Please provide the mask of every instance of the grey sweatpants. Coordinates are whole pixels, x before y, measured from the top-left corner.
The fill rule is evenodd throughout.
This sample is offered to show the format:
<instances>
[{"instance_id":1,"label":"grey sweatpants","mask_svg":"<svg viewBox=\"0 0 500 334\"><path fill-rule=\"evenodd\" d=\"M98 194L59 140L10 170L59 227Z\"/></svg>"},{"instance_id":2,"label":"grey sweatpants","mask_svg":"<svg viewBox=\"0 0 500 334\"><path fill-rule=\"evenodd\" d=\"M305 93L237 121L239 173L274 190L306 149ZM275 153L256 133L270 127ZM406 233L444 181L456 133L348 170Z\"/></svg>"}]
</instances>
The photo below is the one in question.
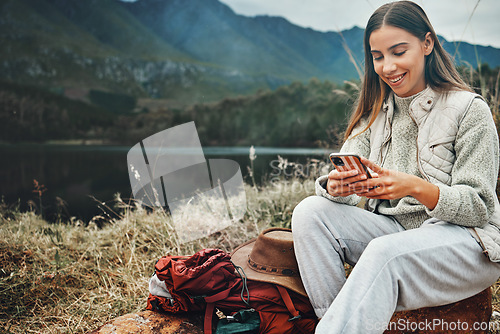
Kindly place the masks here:
<instances>
[{"instance_id":1,"label":"grey sweatpants","mask_svg":"<svg viewBox=\"0 0 500 334\"><path fill-rule=\"evenodd\" d=\"M396 311L448 304L475 295L496 282L500 274L500 264L492 262L482 253L482 249L466 228L441 221L429 220L418 229L406 230L391 217L375 214L356 207L336 203L320 196L312 196L305 199L295 208L292 219L292 227L295 252L304 285L317 316L321 318L315 333L364 333L383 333L392 315ZM345 262L356 266L346 281L344 268Z\"/></svg>"}]
</instances>

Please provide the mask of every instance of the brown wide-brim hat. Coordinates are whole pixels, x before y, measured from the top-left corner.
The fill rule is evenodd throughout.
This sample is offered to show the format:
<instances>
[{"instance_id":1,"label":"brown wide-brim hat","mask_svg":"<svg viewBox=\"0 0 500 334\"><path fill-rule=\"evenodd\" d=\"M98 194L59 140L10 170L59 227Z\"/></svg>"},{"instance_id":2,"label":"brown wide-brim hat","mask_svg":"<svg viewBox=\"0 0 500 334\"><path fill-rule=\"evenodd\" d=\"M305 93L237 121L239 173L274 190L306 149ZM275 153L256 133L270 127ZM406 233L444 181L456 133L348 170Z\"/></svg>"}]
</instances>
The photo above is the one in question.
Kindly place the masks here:
<instances>
[{"instance_id":1,"label":"brown wide-brim hat","mask_svg":"<svg viewBox=\"0 0 500 334\"><path fill-rule=\"evenodd\" d=\"M271 228L261 232L257 238L249 241L241 245L234 250L231 255L231 259L235 265L242 267L248 279L272 283L283 286L304 296L307 296L302 282L299 273L297 262L295 256L293 245L292 230L283 228Z\"/></svg>"}]
</instances>

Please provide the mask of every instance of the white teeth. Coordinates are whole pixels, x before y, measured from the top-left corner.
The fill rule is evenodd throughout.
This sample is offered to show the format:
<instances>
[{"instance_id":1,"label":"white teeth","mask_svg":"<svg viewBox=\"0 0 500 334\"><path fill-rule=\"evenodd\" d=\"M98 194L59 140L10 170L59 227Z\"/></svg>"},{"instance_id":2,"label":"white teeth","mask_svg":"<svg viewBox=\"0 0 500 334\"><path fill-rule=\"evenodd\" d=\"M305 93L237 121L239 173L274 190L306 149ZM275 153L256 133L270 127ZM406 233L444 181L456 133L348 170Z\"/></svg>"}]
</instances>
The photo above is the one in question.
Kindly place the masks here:
<instances>
[{"instance_id":1,"label":"white teeth","mask_svg":"<svg viewBox=\"0 0 500 334\"><path fill-rule=\"evenodd\" d=\"M399 81L403 78L404 74L403 74L398 77L393 79L389 79L389 80L391 83L395 83Z\"/></svg>"}]
</instances>

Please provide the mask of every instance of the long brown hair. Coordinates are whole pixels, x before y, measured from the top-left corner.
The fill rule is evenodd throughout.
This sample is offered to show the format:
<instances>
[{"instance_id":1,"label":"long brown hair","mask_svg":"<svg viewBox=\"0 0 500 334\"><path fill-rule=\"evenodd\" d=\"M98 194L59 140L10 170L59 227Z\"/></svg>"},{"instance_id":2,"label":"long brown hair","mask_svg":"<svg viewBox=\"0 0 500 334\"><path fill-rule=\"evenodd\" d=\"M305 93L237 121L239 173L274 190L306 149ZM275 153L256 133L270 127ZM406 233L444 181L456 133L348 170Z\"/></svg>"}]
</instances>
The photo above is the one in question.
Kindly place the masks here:
<instances>
[{"instance_id":1,"label":"long brown hair","mask_svg":"<svg viewBox=\"0 0 500 334\"><path fill-rule=\"evenodd\" d=\"M426 14L420 6L410 1L398 1L383 5L374 12L368 22L364 34L365 71L361 89L356 106L352 114L344 137L345 141L351 135L352 131L362 118L369 116L369 124L362 132L366 131L374 122L385 100L392 89L375 73L369 40L372 32L386 25L403 29L423 41L428 32L435 43L431 53L425 58L425 82L433 89L439 92L446 92L454 89L471 90L469 86L464 82L458 73L450 56L443 48Z\"/></svg>"}]
</instances>

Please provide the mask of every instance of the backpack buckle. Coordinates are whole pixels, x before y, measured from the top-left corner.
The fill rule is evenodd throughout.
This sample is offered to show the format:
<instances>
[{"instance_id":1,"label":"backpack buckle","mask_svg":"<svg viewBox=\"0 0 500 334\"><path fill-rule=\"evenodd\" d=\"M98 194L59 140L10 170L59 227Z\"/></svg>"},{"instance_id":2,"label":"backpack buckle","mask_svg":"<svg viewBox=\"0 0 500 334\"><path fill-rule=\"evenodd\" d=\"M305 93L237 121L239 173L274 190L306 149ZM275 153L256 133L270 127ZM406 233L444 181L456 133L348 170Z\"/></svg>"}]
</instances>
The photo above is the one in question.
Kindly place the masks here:
<instances>
[{"instance_id":1,"label":"backpack buckle","mask_svg":"<svg viewBox=\"0 0 500 334\"><path fill-rule=\"evenodd\" d=\"M228 315L230 316L226 316L226 321L231 322L239 322L234 316Z\"/></svg>"},{"instance_id":2,"label":"backpack buckle","mask_svg":"<svg viewBox=\"0 0 500 334\"><path fill-rule=\"evenodd\" d=\"M221 320L223 319L228 322L240 322L234 316L230 315L225 315L222 311L217 308L216 307L216 312L215 312L219 320Z\"/></svg>"}]
</instances>

